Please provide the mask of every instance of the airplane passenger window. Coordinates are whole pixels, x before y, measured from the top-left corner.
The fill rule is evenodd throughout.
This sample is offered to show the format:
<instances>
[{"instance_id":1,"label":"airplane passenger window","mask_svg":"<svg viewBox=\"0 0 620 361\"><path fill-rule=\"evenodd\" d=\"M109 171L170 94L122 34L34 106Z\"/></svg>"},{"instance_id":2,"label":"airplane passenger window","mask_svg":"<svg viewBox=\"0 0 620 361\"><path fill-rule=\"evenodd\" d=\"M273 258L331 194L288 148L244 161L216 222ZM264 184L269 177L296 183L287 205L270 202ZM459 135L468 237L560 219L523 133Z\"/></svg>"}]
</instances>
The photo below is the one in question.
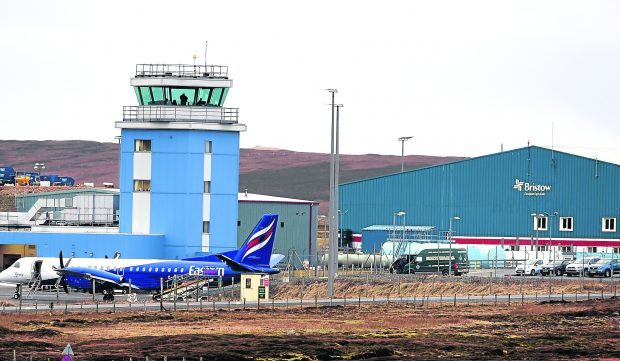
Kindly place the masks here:
<instances>
[{"instance_id":1,"label":"airplane passenger window","mask_svg":"<svg viewBox=\"0 0 620 361\"><path fill-rule=\"evenodd\" d=\"M149 267L148 271L151 272L152 272L152 267Z\"/></svg>"},{"instance_id":2,"label":"airplane passenger window","mask_svg":"<svg viewBox=\"0 0 620 361\"><path fill-rule=\"evenodd\" d=\"M177 272L177 268L174 268L174 272L176 273Z\"/></svg>"},{"instance_id":3,"label":"airplane passenger window","mask_svg":"<svg viewBox=\"0 0 620 361\"><path fill-rule=\"evenodd\" d=\"M133 267L130 267L130 272L133 271Z\"/></svg>"},{"instance_id":4,"label":"airplane passenger window","mask_svg":"<svg viewBox=\"0 0 620 361\"><path fill-rule=\"evenodd\" d=\"M142 270L144 273L146 271L146 267L143 267Z\"/></svg>"},{"instance_id":5,"label":"airplane passenger window","mask_svg":"<svg viewBox=\"0 0 620 361\"><path fill-rule=\"evenodd\" d=\"M155 272L158 272L159 268L157 266L155 269Z\"/></svg>"},{"instance_id":6,"label":"airplane passenger window","mask_svg":"<svg viewBox=\"0 0 620 361\"><path fill-rule=\"evenodd\" d=\"M184 272L184 268L181 268L180 272L183 273Z\"/></svg>"}]
</instances>

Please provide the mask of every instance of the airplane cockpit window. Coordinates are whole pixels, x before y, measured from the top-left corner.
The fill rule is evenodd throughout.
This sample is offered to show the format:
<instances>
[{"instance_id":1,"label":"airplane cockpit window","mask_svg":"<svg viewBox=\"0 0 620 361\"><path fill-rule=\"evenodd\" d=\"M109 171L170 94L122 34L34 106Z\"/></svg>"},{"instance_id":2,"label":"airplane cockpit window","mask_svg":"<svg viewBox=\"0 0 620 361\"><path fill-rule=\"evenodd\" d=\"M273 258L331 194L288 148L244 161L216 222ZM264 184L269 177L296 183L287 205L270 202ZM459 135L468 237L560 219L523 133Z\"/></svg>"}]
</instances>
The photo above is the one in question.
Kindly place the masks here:
<instances>
[{"instance_id":1,"label":"airplane cockpit window","mask_svg":"<svg viewBox=\"0 0 620 361\"><path fill-rule=\"evenodd\" d=\"M13 266L15 268L20 268L20 264L19 261L17 262L15 262Z\"/></svg>"}]
</instances>

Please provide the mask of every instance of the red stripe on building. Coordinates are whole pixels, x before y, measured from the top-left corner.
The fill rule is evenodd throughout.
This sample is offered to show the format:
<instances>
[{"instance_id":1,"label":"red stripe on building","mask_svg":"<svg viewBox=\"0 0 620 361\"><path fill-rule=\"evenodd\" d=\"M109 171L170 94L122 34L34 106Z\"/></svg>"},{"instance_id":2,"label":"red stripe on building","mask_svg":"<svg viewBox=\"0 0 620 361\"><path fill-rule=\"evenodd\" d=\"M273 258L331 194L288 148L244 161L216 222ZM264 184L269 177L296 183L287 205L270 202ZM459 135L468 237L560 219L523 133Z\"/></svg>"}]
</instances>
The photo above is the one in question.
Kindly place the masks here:
<instances>
[{"instance_id":1,"label":"red stripe on building","mask_svg":"<svg viewBox=\"0 0 620 361\"><path fill-rule=\"evenodd\" d=\"M519 238L519 245L536 245L543 246L547 245L558 246L575 246L598 247L620 247L620 239L559 239L539 238L538 242L529 238ZM502 245L502 238L464 237L453 237L455 243L460 244L487 245ZM503 244L507 246L512 245L516 245L516 238L503 238Z\"/></svg>"}]
</instances>

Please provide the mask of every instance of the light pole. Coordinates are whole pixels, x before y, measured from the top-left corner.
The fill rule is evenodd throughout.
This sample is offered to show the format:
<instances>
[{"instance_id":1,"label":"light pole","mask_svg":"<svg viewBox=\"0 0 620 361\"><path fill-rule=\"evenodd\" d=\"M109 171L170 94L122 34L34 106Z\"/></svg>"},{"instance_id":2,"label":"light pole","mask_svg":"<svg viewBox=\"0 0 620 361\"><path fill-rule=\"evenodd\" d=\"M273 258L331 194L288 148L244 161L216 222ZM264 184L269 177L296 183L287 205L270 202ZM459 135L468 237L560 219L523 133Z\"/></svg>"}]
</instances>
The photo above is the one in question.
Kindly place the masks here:
<instances>
[{"instance_id":1,"label":"light pole","mask_svg":"<svg viewBox=\"0 0 620 361\"><path fill-rule=\"evenodd\" d=\"M533 217L534 225L536 233L536 248L535 259L538 259L538 244L539 230L538 213L532 213L531 216ZM525 273L525 269L524 267L524 271Z\"/></svg>"},{"instance_id":2,"label":"light pole","mask_svg":"<svg viewBox=\"0 0 620 361\"><path fill-rule=\"evenodd\" d=\"M552 244L551 225L552 227L551 221L551 217L555 217L559 214L558 212L554 212L551 214L549 214L545 212L540 212L540 213L535 216L538 217L546 217L548 218L547 227L549 234L549 245L548 243L549 249L549 261L551 261L551 250ZM538 232L538 221L536 225L537 230ZM537 244L538 242L538 233L537 235ZM555 253L554 255L554 261L555 259Z\"/></svg>"},{"instance_id":3,"label":"light pole","mask_svg":"<svg viewBox=\"0 0 620 361\"><path fill-rule=\"evenodd\" d=\"M39 172L39 175L37 180L40 186L40 176L41 176L40 172L44 170L45 169L45 165L43 162L39 163L37 161L34 166L35 172L36 170L38 174Z\"/></svg>"},{"instance_id":4,"label":"light pole","mask_svg":"<svg viewBox=\"0 0 620 361\"><path fill-rule=\"evenodd\" d=\"M339 210L338 209L338 213L340 217L339 224L340 229L339 230L339 247L342 248L343 248L344 238L343 232L342 225L343 216L348 213L348 210L343 210L345 211Z\"/></svg>"},{"instance_id":5,"label":"light pole","mask_svg":"<svg viewBox=\"0 0 620 361\"><path fill-rule=\"evenodd\" d=\"M404 242L405 224L405 220L406 212L402 211L398 211L398 212L393 213L393 237L392 242L393 246L397 238L396 231L396 217L403 217L403 237L402 242ZM396 259L396 255L402 246L402 244L397 248L397 252L393 252L392 256L394 257L394 262Z\"/></svg>"},{"instance_id":6,"label":"light pole","mask_svg":"<svg viewBox=\"0 0 620 361\"><path fill-rule=\"evenodd\" d=\"M405 172L404 171L404 143L409 140L413 138L413 136L404 136L397 139L401 142L401 173Z\"/></svg>"},{"instance_id":7,"label":"light pole","mask_svg":"<svg viewBox=\"0 0 620 361\"><path fill-rule=\"evenodd\" d=\"M452 254L451 250L452 240L452 228L453 220L456 221L460 220L460 217L458 216L454 216L450 218L449 227L449 273L452 272Z\"/></svg>"},{"instance_id":8,"label":"light pole","mask_svg":"<svg viewBox=\"0 0 620 361\"><path fill-rule=\"evenodd\" d=\"M327 89L331 94L331 147L330 170L330 200L329 221L330 225L328 263L328 297L332 298L334 289L335 268L334 265L337 264L337 238L335 233L337 230L337 214L338 202L335 190L335 166L337 154L337 148L336 143L338 142L335 125L336 121L335 112L336 107L335 100L335 93L337 93L337 89Z\"/></svg>"}]
</instances>

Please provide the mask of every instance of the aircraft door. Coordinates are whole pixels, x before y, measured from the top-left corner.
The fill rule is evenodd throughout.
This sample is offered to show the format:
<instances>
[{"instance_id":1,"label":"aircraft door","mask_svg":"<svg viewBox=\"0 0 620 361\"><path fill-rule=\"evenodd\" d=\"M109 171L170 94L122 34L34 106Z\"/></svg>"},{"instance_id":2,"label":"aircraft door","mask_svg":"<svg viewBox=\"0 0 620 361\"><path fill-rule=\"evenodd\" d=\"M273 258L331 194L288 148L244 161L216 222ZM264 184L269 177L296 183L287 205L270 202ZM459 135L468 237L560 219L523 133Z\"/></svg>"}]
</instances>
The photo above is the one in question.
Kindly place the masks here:
<instances>
[{"instance_id":1,"label":"aircraft door","mask_svg":"<svg viewBox=\"0 0 620 361\"><path fill-rule=\"evenodd\" d=\"M35 260L37 261L33 262L31 274L31 279L41 278L41 270L43 261L41 260Z\"/></svg>"}]
</instances>

